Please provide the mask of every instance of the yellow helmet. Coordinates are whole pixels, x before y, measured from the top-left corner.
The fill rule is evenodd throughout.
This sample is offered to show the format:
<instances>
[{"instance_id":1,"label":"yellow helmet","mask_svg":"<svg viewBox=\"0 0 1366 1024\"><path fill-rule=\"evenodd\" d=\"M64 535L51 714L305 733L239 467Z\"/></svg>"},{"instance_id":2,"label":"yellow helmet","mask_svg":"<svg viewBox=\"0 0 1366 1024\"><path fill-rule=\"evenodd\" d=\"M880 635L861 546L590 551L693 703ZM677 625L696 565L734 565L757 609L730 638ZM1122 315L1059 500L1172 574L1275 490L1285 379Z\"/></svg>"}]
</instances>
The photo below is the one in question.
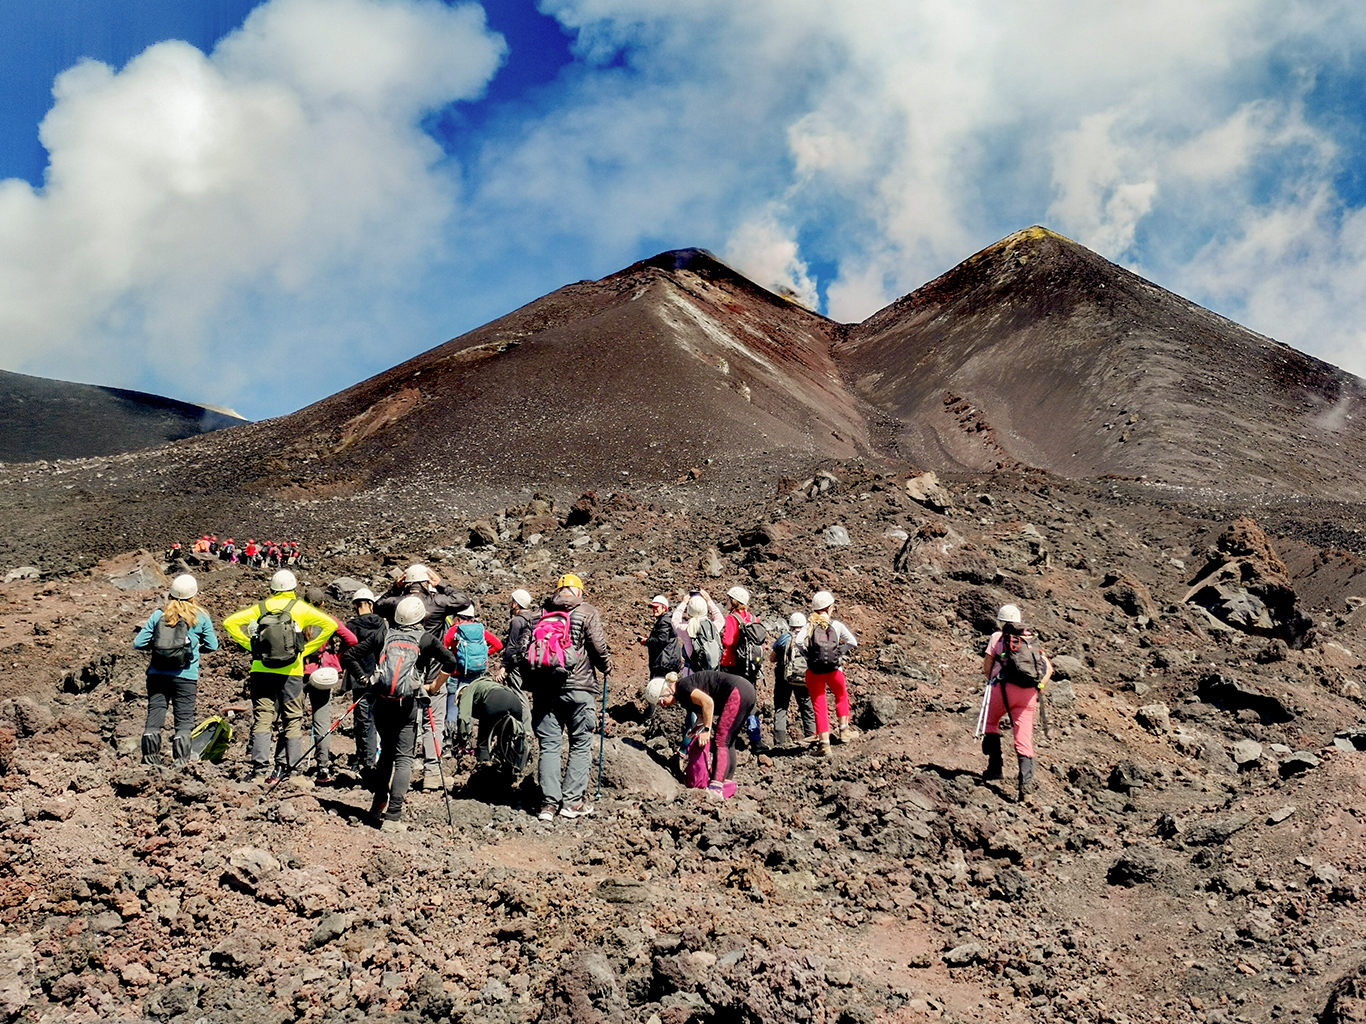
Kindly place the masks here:
<instances>
[{"instance_id":1,"label":"yellow helmet","mask_svg":"<svg viewBox=\"0 0 1366 1024\"><path fill-rule=\"evenodd\" d=\"M578 575L571 573L567 573L560 578L556 588L574 587L573 588L583 589L583 582Z\"/></svg>"}]
</instances>

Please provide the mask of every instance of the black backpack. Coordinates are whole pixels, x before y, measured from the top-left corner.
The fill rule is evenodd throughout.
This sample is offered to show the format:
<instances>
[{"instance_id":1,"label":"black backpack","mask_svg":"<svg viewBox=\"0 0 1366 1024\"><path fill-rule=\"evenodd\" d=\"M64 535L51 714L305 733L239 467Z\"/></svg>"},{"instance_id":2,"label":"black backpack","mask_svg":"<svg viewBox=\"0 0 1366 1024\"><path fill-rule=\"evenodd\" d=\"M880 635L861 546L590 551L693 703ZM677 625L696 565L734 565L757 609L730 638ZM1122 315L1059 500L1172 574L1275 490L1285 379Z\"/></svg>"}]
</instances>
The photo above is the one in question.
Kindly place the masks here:
<instances>
[{"instance_id":1,"label":"black backpack","mask_svg":"<svg viewBox=\"0 0 1366 1024\"><path fill-rule=\"evenodd\" d=\"M1023 687L1038 687L1047 672L1047 662L1040 644L1033 633L1015 634L1002 633L1003 648L998 660L1001 666L999 677L1002 681Z\"/></svg>"},{"instance_id":2,"label":"black backpack","mask_svg":"<svg viewBox=\"0 0 1366 1024\"><path fill-rule=\"evenodd\" d=\"M824 674L836 671L840 666L845 650L833 625L821 626L812 624L809 629L805 654L809 670L817 674Z\"/></svg>"},{"instance_id":3,"label":"black backpack","mask_svg":"<svg viewBox=\"0 0 1366 1024\"><path fill-rule=\"evenodd\" d=\"M737 659L742 667L744 676L752 680L760 674L765 653L767 648L768 632L766 627L756 619L749 623L739 622L740 628L736 647Z\"/></svg>"},{"instance_id":4,"label":"black backpack","mask_svg":"<svg viewBox=\"0 0 1366 1024\"><path fill-rule=\"evenodd\" d=\"M666 673L672 671L678 671L682 668L683 662L680 643L676 633L671 633L670 639L660 652L657 659L657 664L660 671Z\"/></svg>"},{"instance_id":5,"label":"black backpack","mask_svg":"<svg viewBox=\"0 0 1366 1024\"><path fill-rule=\"evenodd\" d=\"M269 611L264 600L260 605L256 632L252 639L252 656L268 668L283 668L292 665L303 652L306 642L304 636L291 616L291 611L298 598L293 598L279 611Z\"/></svg>"},{"instance_id":6,"label":"black backpack","mask_svg":"<svg viewBox=\"0 0 1366 1024\"><path fill-rule=\"evenodd\" d=\"M153 629L151 667L156 670L167 672L178 672L188 667L193 659L193 651L189 635L190 626L183 618L174 626L169 625L163 615Z\"/></svg>"},{"instance_id":7,"label":"black backpack","mask_svg":"<svg viewBox=\"0 0 1366 1024\"><path fill-rule=\"evenodd\" d=\"M520 716L513 712L503 712L490 727L489 746L491 758L501 771L514 780L522 774L529 760L531 748L529 735Z\"/></svg>"}]
</instances>

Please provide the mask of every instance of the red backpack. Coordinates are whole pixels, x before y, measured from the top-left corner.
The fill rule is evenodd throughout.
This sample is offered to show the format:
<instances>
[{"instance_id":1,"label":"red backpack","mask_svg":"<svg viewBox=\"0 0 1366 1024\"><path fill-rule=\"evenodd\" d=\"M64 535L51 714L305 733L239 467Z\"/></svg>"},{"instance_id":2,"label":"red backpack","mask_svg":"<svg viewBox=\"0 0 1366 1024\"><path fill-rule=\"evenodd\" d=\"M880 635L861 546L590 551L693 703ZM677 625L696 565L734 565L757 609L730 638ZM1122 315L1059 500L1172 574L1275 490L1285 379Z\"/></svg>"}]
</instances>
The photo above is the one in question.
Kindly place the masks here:
<instances>
[{"instance_id":1,"label":"red backpack","mask_svg":"<svg viewBox=\"0 0 1366 1024\"><path fill-rule=\"evenodd\" d=\"M530 632L531 638L525 657L525 662L530 678L540 685L562 684L567 681L573 669L581 663L584 653L573 646L571 612L563 610L545 610Z\"/></svg>"}]
</instances>

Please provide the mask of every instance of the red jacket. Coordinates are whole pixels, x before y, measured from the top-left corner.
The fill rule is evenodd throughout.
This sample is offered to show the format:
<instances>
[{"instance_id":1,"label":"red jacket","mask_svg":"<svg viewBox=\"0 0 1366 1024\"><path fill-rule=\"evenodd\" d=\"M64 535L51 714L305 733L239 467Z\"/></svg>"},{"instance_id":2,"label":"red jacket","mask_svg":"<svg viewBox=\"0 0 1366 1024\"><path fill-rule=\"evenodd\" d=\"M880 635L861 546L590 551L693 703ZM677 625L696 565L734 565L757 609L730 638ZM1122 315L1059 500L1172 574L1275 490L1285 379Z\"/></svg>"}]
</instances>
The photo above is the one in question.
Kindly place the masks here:
<instances>
[{"instance_id":1,"label":"red jacket","mask_svg":"<svg viewBox=\"0 0 1366 1024\"><path fill-rule=\"evenodd\" d=\"M484 627L484 638L489 650L490 655L499 654L503 649L503 642ZM443 643L449 649L453 650L456 639L456 632L460 624L457 622L450 627L443 637Z\"/></svg>"},{"instance_id":2,"label":"red jacket","mask_svg":"<svg viewBox=\"0 0 1366 1024\"><path fill-rule=\"evenodd\" d=\"M736 653L742 623L746 625L754 622L754 616L745 608L727 615L725 621L722 634L723 651L719 667L737 666L739 662Z\"/></svg>"}]
</instances>

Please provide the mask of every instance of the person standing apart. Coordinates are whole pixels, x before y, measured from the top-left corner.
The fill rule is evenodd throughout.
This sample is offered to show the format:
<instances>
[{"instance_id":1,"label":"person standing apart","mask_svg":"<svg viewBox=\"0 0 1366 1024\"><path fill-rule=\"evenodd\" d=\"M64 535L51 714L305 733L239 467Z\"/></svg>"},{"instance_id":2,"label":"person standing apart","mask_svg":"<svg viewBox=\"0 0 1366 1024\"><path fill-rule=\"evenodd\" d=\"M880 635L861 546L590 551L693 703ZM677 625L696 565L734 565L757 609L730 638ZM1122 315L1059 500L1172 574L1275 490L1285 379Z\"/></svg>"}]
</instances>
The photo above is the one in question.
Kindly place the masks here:
<instances>
[{"instance_id":1,"label":"person standing apart","mask_svg":"<svg viewBox=\"0 0 1366 1024\"><path fill-rule=\"evenodd\" d=\"M983 673L987 680L988 694L982 751L989 759L983 779L1003 779L1003 756L1001 746L1000 719L1009 716L1019 768L1018 793L1021 800L1033 787L1034 761L1033 728L1042 690L1051 679L1053 668L1033 632L1023 628L1021 611L1015 604L1001 606L997 616L998 630L991 635L983 662Z\"/></svg>"},{"instance_id":2,"label":"person standing apart","mask_svg":"<svg viewBox=\"0 0 1366 1024\"><path fill-rule=\"evenodd\" d=\"M201 651L218 651L219 643L210 616L194 600L198 592L197 582L192 575L182 574L172 582L165 607L154 611L133 640L134 649L151 651L147 674L148 707L142 742L142 763L161 765L162 732L169 707L174 709L173 759L178 768L190 758L190 736L196 720L196 703Z\"/></svg>"}]
</instances>

